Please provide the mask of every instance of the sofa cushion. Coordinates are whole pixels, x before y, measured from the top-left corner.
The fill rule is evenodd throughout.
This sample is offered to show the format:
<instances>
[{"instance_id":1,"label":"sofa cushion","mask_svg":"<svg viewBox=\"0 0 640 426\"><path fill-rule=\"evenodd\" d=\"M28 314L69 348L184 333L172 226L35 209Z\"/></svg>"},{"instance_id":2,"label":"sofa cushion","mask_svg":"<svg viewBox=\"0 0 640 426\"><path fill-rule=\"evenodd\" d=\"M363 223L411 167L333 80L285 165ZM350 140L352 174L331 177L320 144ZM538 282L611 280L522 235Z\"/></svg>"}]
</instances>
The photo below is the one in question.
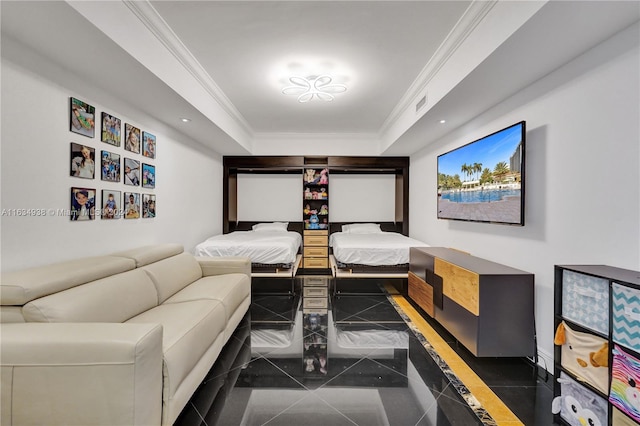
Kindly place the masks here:
<instances>
[{"instance_id":1,"label":"sofa cushion","mask_svg":"<svg viewBox=\"0 0 640 426\"><path fill-rule=\"evenodd\" d=\"M134 260L107 256L99 256L80 259L32 268L22 271L3 273L0 288L0 305L23 305L32 300L55 293L95 280L134 269L135 265Z\"/></svg>"},{"instance_id":2,"label":"sofa cushion","mask_svg":"<svg viewBox=\"0 0 640 426\"><path fill-rule=\"evenodd\" d=\"M230 274L229 275L213 276L203 277L180 291L165 301L164 304L173 303L178 303L203 299L220 301L225 308L226 321L228 321L244 300L250 296L251 287L250 280L245 274Z\"/></svg>"},{"instance_id":3,"label":"sofa cushion","mask_svg":"<svg viewBox=\"0 0 640 426\"><path fill-rule=\"evenodd\" d=\"M31 322L123 322L157 305L158 298L155 286L145 272L141 270L133 270L124 273L111 276L31 301L23 307L23 314L26 321Z\"/></svg>"},{"instance_id":4,"label":"sofa cushion","mask_svg":"<svg viewBox=\"0 0 640 426\"><path fill-rule=\"evenodd\" d=\"M111 256L122 257L135 261L136 267L141 267L170 257L184 252L184 247L179 244L166 243L164 244L158 244L141 247L115 253L111 254Z\"/></svg>"},{"instance_id":5,"label":"sofa cushion","mask_svg":"<svg viewBox=\"0 0 640 426\"><path fill-rule=\"evenodd\" d=\"M165 390L169 394L162 397L166 400L170 400L182 382L214 342L218 336L222 334L226 324L224 307L220 302L212 300L196 300L194 301L160 305L129 320L128 323L154 323L161 324L164 330L163 339Z\"/></svg>"},{"instance_id":6,"label":"sofa cushion","mask_svg":"<svg viewBox=\"0 0 640 426\"><path fill-rule=\"evenodd\" d=\"M167 299L188 285L202 277L202 270L192 254L186 253L182 253L145 266L141 269L147 272L156 286L159 298L159 303L163 303Z\"/></svg>"}]
</instances>

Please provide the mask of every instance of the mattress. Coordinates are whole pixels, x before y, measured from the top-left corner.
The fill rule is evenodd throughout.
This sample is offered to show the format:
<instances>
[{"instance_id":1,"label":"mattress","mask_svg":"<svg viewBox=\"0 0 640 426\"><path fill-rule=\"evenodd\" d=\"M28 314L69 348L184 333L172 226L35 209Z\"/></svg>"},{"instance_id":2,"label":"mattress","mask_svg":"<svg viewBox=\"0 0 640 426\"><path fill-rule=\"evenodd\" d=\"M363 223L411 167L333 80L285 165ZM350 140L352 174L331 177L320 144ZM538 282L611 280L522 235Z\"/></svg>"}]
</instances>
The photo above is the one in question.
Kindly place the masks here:
<instances>
[{"instance_id":1,"label":"mattress","mask_svg":"<svg viewBox=\"0 0 640 426\"><path fill-rule=\"evenodd\" d=\"M288 231L236 231L227 234L217 235L212 237L197 245L195 251L196 256L218 257L225 256L242 256L250 258L252 263L257 264L293 264L302 243L302 237L298 232Z\"/></svg>"},{"instance_id":2,"label":"mattress","mask_svg":"<svg viewBox=\"0 0 640 426\"><path fill-rule=\"evenodd\" d=\"M393 232L381 232L362 234L358 234L339 232L331 233L329 244L332 248L334 257L338 262L346 264L356 264L372 266L381 266L409 264L409 257L410 247L423 247L428 245L418 240Z\"/></svg>"}]
</instances>

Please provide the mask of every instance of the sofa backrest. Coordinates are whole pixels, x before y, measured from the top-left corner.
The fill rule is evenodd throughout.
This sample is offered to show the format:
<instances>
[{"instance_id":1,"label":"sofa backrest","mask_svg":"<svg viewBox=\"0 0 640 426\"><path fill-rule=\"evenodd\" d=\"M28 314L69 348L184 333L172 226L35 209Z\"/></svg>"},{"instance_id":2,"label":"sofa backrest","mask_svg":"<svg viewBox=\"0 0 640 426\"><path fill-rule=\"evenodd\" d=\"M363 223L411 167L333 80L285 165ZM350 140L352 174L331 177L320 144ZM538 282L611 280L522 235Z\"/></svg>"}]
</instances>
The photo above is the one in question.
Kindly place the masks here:
<instances>
[{"instance_id":1,"label":"sofa backrest","mask_svg":"<svg viewBox=\"0 0 640 426\"><path fill-rule=\"evenodd\" d=\"M155 285L158 295L158 302L162 303L167 299L188 285L202 277L202 269L194 256L188 253L182 253L140 268L147 273Z\"/></svg>"},{"instance_id":2,"label":"sofa backrest","mask_svg":"<svg viewBox=\"0 0 640 426\"><path fill-rule=\"evenodd\" d=\"M27 322L123 322L158 305L158 295L155 285L143 270L137 269L97 280L31 301L23 307L22 314Z\"/></svg>"},{"instance_id":3,"label":"sofa backrest","mask_svg":"<svg viewBox=\"0 0 640 426\"><path fill-rule=\"evenodd\" d=\"M132 249L111 254L112 257L124 258L132 260L135 262L135 267L140 267L180 254L184 252L184 248L181 244L162 243Z\"/></svg>"},{"instance_id":4,"label":"sofa backrest","mask_svg":"<svg viewBox=\"0 0 640 426\"><path fill-rule=\"evenodd\" d=\"M166 243L142 247L112 254L112 256L123 257L135 261L136 267L141 269L148 273L149 276L155 285L158 293L158 303L162 303L167 299L177 292L198 279L202 277L202 269L192 254L184 253L183 245Z\"/></svg>"},{"instance_id":5,"label":"sofa backrest","mask_svg":"<svg viewBox=\"0 0 640 426\"><path fill-rule=\"evenodd\" d=\"M21 306L32 300L68 289L96 280L116 274L135 269L136 265L132 259L108 256L99 256L79 259L33 268L21 271L6 273L2 273L0 288L0 305L7 306Z\"/></svg>"}]
</instances>

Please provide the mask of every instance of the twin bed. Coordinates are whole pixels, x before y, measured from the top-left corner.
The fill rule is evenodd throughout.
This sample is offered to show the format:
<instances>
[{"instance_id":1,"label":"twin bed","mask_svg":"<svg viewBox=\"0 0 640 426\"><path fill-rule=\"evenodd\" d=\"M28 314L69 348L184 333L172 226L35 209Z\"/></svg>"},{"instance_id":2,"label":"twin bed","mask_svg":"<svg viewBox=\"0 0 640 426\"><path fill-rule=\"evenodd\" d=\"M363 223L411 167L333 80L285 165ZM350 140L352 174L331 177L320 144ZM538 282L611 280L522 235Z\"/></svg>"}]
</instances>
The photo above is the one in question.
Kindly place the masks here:
<instances>
[{"instance_id":1,"label":"twin bed","mask_svg":"<svg viewBox=\"0 0 640 426\"><path fill-rule=\"evenodd\" d=\"M331 223L330 228L330 237L329 244L332 250L330 261L332 272L335 277L377 277L406 278L409 266L409 257L410 247L427 246L424 242L406 236L400 233L401 225L390 222L383 222L379 223Z\"/></svg>"},{"instance_id":2,"label":"twin bed","mask_svg":"<svg viewBox=\"0 0 640 426\"><path fill-rule=\"evenodd\" d=\"M285 222L257 223L252 222L239 222L232 232L211 237L196 246L195 255L212 257L225 256L242 256L251 258L252 264L252 276L294 276L300 263L301 257L300 253L302 242L302 224L298 225Z\"/></svg>"},{"instance_id":3,"label":"twin bed","mask_svg":"<svg viewBox=\"0 0 640 426\"><path fill-rule=\"evenodd\" d=\"M409 261L409 247L428 245L424 243L401 234L399 225L391 222L380 223L331 223L329 245L332 251L330 258L331 271L334 277L382 277L403 278L407 276ZM196 256L246 256L252 260L252 272L254 276L295 276L300 263L302 239L302 223L274 222L268 223L238 222L231 233L214 236L197 245L195 252Z\"/></svg>"}]
</instances>

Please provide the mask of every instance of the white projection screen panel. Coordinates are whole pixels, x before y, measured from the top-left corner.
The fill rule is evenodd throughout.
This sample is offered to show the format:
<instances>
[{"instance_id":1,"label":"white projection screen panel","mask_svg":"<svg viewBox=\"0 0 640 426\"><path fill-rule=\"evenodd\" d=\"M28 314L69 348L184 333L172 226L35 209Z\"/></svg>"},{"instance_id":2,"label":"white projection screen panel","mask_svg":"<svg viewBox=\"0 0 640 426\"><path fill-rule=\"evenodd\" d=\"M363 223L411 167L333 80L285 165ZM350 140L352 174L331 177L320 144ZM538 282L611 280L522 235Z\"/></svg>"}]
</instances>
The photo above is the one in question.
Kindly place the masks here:
<instances>
[{"instance_id":1,"label":"white projection screen panel","mask_svg":"<svg viewBox=\"0 0 640 426\"><path fill-rule=\"evenodd\" d=\"M237 204L238 208L237 215L239 221L302 221L303 197L302 172L298 174L238 174L237 183Z\"/></svg>"},{"instance_id":2,"label":"white projection screen panel","mask_svg":"<svg viewBox=\"0 0 640 426\"><path fill-rule=\"evenodd\" d=\"M329 222L347 222L351 221L358 222L368 221L375 222L393 222L395 218L395 192L396 188L395 175L341 174L330 174L329 183Z\"/></svg>"}]
</instances>

